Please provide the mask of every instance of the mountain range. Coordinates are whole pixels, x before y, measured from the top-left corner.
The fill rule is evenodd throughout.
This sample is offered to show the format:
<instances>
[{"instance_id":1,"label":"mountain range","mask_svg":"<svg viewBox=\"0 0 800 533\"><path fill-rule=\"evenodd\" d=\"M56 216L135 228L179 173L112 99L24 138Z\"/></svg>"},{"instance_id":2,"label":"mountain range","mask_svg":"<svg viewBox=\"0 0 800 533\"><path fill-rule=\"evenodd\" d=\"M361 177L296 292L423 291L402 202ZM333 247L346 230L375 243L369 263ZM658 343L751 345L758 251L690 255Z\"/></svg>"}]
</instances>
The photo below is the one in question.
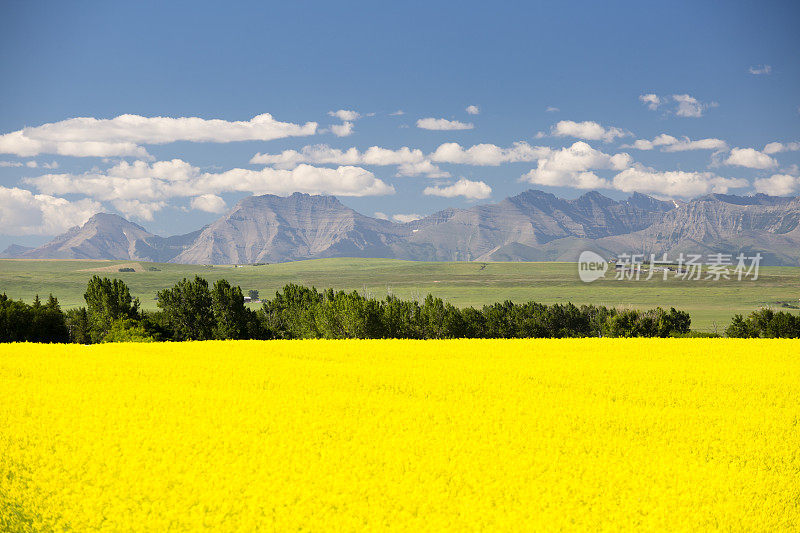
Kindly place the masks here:
<instances>
[{"instance_id":1,"label":"mountain range","mask_svg":"<svg viewBox=\"0 0 800 533\"><path fill-rule=\"evenodd\" d=\"M497 203L446 209L410 223L397 223L363 215L344 205L335 197L296 193L286 197L267 195L244 198L212 224L185 235L161 237L117 215L100 213L36 249L13 245L0 254L12 258L116 259L197 264L230 264L267 263L330 257L374 257L432 261L575 261L582 250L591 249L607 257L625 253L664 254L673 259L680 253L762 253L764 265L800 265L800 197L708 195L685 202L659 200L637 192L622 202L593 191L570 200L532 189Z\"/></svg>"}]
</instances>

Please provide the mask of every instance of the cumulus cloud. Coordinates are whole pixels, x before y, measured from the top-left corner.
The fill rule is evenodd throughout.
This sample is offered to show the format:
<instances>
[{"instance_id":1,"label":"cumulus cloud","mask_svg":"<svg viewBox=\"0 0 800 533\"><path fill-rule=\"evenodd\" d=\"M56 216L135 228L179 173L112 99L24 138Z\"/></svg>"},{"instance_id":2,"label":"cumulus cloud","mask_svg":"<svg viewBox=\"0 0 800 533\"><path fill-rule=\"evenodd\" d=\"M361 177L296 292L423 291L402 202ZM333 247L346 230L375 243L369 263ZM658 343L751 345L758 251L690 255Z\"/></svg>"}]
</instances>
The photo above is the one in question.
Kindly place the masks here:
<instances>
[{"instance_id":1,"label":"cumulus cloud","mask_svg":"<svg viewBox=\"0 0 800 533\"><path fill-rule=\"evenodd\" d=\"M630 134L616 127L605 128L596 122L590 121L577 122L566 120L557 123L551 129L551 133L555 136L563 137L568 136L588 140L601 140L605 142L611 142L616 138L626 136Z\"/></svg>"},{"instance_id":2,"label":"cumulus cloud","mask_svg":"<svg viewBox=\"0 0 800 533\"><path fill-rule=\"evenodd\" d=\"M447 186L431 186L427 187L423 190L423 194L450 198L460 196L470 199L484 199L489 197L492 191L491 187L482 181L472 181L462 178L452 184Z\"/></svg>"},{"instance_id":3,"label":"cumulus cloud","mask_svg":"<svg viewBox=\"0 0 800 533\"><path fill-rule=\"evenodd\" d=\"M51 235L61 233L76 225L81 225L93 215L102 210L102 205L96 201L85 199L73 202L45 194L34 194L30 191L18 188L8 188L0 186L0 225L3 229L3 233L9 235Z\"/></svg>"},{"instance_id":4,"label":"cumulus cloud","mask_svg":"<svg viewBox=\"0 0 800 533\"><path fill-rule=\"evenodd\" d=\"M481 166L495 166L506 163L535 161L542 157L546 157L552 150L547 147L534 147L524 142L517 142L508 148L503 148L493 144L478 144L465 149L459 143L445 143L439 146L430 156L432 161L440 163L463 164Z\"/></svg>"},{"instance_id":5,"label":"cumulus cloud","mask_svg":"<svg viewBox=\"0 0 800 533\"><path fill-rule=\"evenodd\" d=\"M345 122L340 125L332 125L330 128L331 132L338 137L343 137L351 135L353 132L353 122Z\"/></svg>"},{"instance_id":6,"label":"cumulus cloud","mask_svg":"<svg viewBox=\"0 0 800 533\"><path fill-rule=\"evenodd\" d=\"M553 106L549 106L544 110L547 112L558 112L561 110L558 108Z\"/></svg>"},{"instance_id":7,"label":"cumulus cloud","mask_svg":"<svg viewBox=\"0 0 800 533\"><path fill-rule=\"evenodd\" d=\"M786 174L775 174L768 178L755 179L754 186L757 192L777 196L788 196L800 191L800 178Z\"/></svg>"},{"instance_id":8,"label":"cumulus cloud","mask_svg":"<svg viewBox=\"0 0 800 533\"><path fill-rule=\"evenodd\" d=\"M656 110L661 106L667 105L671 100L675 105L674 110L670 111L681 117L701 117L708 108L718 106L716 102L705 103L701 102L696 98L688 94L674 94L668 97L662 97L652 93L639 95L639 100L647 106L651 110Z\"/></svg>"},{"instance_id":9,"label":"cumulus cloud","mask_svg":"<svg viewBox=\"0 0 800 533\"><path fill-rule=\"evenodd\" d=\"M149 221L153 220L155 213L167 207L167 201L142 201L135 199L129 200L114 200L112 204L118 212L129 218L135 218Z\"/></svg>"},{"instance_id":10,"label":"cumulus cloud","mask_svg":"<svg viewBox=\"0 0 800 533\"><path fill-rule=\"evenodd\" d=\"M442 170L437 166L428 160L424 160L416 163L405 163L400 165L398 169L397 176L415 176L424 175L431 178L440 178L449 177L450 173Z\"/></svg>"},{"instance_id":11,"label":"cumulus cloud","mask_svg":"<svg viewBox=\"0 0 800 533\"><path fill-rule=\"evenodd\" d=\"M29 127L0 136L0 153L14 154L21 157L29 157L44 153L81 157L119 157L132 156L142 158L149 157L142 145L170 143L180 141L221 143L258 140L264 141L287 137L312 135L316 133L317 123L309 122L303 125L277 121L269 114L261 114L248 121L231 121L193 117L148 117L126 114L110 119L98 119L90 117L80 117L34 127Z\"/></svg>"},{"instance_id":12,"label":"cumulus cloud","mask_svg":"<svg viewBox=\"0 0 800 533\"><path fill-rule=\"evenodd\" d=\"M749 67L749 73L755 75L767 75L771 73L772 69L771 65L764 64L762 65L757 65Z\"/></svg>"},{"instance_id":13,"label":"cumulus cloud","mask_svg":"<svg viewBox=\"0 0 800 533\"><path fill-rule=\"evenodd\" d=\"M466 130L473 129L474 125L471 123L466 123L454 120L449 120L441 118L425 118L417 120L416 124L419 129L446 131L451 130Z\"/></svg>"},{"instance_id":14,"label":"cumulus cloud","mask_svg":"<svg viewBox=\"0 0 800 533\"><path fill-rule=\"evenodd\" d=\"M404 147L395 150L374 146L361 153L357 148L350 148L345 150L335 149L323 144L306 146L299 150L286 150L278 154L256 154L249 162L253 164L273 165L277 168L292 168L301 163L380 166L399 165L398 176L412 176L425 175L429 177L448 177L448 173L442 170L433 163L461 164L479 166L495 166L507 163L535 161L550 154L552 150L548 147L532 146L524 142L516 142L511 147L505 148L492 144L479 144L466 148L457 143L443 143L433 152L426 155L421 150Z\"/></svg>"},{"instance_id":15,"label":"cumulus cloud","mask_svg":"<svg viewBox=\"0 0 800 533\"><path fill-rule=\"evenodd\" d=\"M219 196L212 194L204 194L191 199L191 208L211 213L221 213L225 211L227 207L225 201Z\"/></svg>"},{"instance_id":16,"label":"cumulus cloud","mask_svg":"<svg viewBox=\"0 0 800 533\"><path fill-rule=\"evenodd\" d=\"M375 212L373 216L378 219L383 220L387 220L389 219L388 215L382 212Z\"/></svg>"},{"instance_id":17,"label":"cumulus cloud","mask_svg":"<svg viewBox=\"0 0 800 533\"><path fill-rule=\"evenodd\" d=\"M465 110L468 114L473 115L477 115L481 112L480 111L479 107L475 105L468 105Z\"/></svg>"},{"instance_id":18,"label":"cumulus cloud","mask_svg":"<svg viewBox=\"0 0 800 533\"><path fill-rule=\"evenodd\" d=\"M395 214L391 217L393 221L401 223L407 223L415 221L423 218L423 215L415 214Z\"/></svg>"},{"instance_id":19,"label":"cumulus cloud","mask_svg":"<svg viewBox=\"0 0 800 533\"><path fill-rule=\"evenodd\" d=\"M640 165L636 165L617 174L613 179L613 187L624 192L634 192L651 193L673 197L683 197L687 198L710 193L726 193L732 188L741 188L749 186L747 180L720 177L710 172L658 171L654 169Z\"/></svg>"},{"instance_id":20,"label":"cumulus cloud","mask_svg":"<svg viewBox=\"0 0 800 533\"><path fill-rule=\"evenodd\" d=\"M402 110L397 110L397 111L390 113L389 112L389 116L401 116L405 114L406 113Z\"/></svg>"},{"instance_id":21,"label":"cumulus cloud","mask_svg":"<svg viewBox=\"0 0 800 533\"><path fill-rule=\"evenodd\" d=\"M459 143L445 143L439 146L430 156L431 160L440 163L447 163L482 166L495 166L505 163L513 163L535 161L542 157L546 157L551 152L550 148L539 146L532 146L525 142L516 142L509 148L502 148L494 144L477 144L468 148L463 148Z\"/></svg>"},{"instance_id":22,"label":"cumulus cloud","mask_svg":"<svg viewBox=\"0 0 800 533\"><path fill-rule=\"evenodd\" d=\"M610 155L594 149L585 142L579 141L570 146L552 152L547 156L538 160L536 168L522 176L521 180L538 185L575 187L583 189L604 188L610 187L608 181L599 177L592 171L597 169L622 170L631 165L633 159L626 153Z\"/></svg>"},{"instance_id":23,"label":"cumulus cloud","mask_svg":"<svg viewBox=\"0 0 800 533\"><path fill-rule=\"evenodd\" d=\"M152 216L152 212L165 207L165 200L177 197L193 198L230 192L248 192L254 194L268 194L286 195L296 192L345 196L366 196L392 194L396 191L393 187L376 178L372 173L362 168L353 166L340 166L334 169L317 167L302 164L290 170L267 168L258 171L236 168L219 173L203 172L183 161L177 159L149 164L141 161L130 163L122 162L104 172L90 172L83 174L49 174L23 180L45 194L61 195L66 194L81 194L100 201L110 201L123 213L146 219ZM217 201L207 198L202 205L209 206Z\"/></svg>"},{"instance_id":24,"label":"cumulus cloud","mask_svg":"<svg viewBox=\"0 0 800 533\"><path fill-rule=\"evenodd\" d=\"M800 142L791 142L787 143L773 142L768 144L763 148L763 153L768 154L772 154L784 152L789 151L800 151Z\"/></svg>"},{"instance_id":25,"label":"cumulus cloud","mask_svg":"<svg viewBox=\"0 0 800 533\"><path fill-rule=\"evenodd\" d=\"M777 161L768 155L752 148L733 148L724 163L728 165L733 165L756 169L765 169L777 166Z\"/></svg>"},{"instance_id":26,"label":"cumulus cloud","mask_svg":"<svg viewBox=\"0 0 800 533\"><path fill-rule=\"evenodd\" d=\"M642 150L651 150L657 147L661 147L661 151L668 152L674 152L698 150L727 150L727 143L721 139L711 138L696 140L692 140L685 136L681 139L665 134L660 134L652 140L646 140L640 139L629 145L622 146L622 148L632 148Z\"/></svg>"},{"instance_id":27,"label":"cumulus cloud","mask_svg":"<svg viewBox=\"0 0 800 533\"><path fill-rule=\"evenodd\" d=\"M335 111L329 111L327 115L338 118L343 122L354 121L360 118L361 114L353 110L347 110L342 109Z\"/></svg>"},{"instance_id":28,"label":"cumulus cloud","mask_svg":"<svg viewBox=\"0 0 800 533\"><path fill-rule=\"evenodd\" d=\"M639 96L639 100L643 103L647 105L648 109L655 110L664 102L658 95L650 93L651 94L644 94Z\"/></svg>"},{"instance_id":29,"label":"cumulus cloud","mask_svg":"<svg viewBox=\"0 0 800 533\"><path fill-rule=\"evenodd\" d=\"M692 117L694 118L701 117L706 109L710 107L716 107L716 102L708 103L702 103L695 98L687 94L676 94L671 96L677 105L675 113L677 116L684 117Z\"/></svg>"},{"instance_id":30,"label":"cumulus cloud","mask_svg":"<svg viewBox=\"0 0 800 533\"><path fill-rule=\"evenodd\" d=\"M373 146L362 152L353 147L346 150L335 149L325 144L304 146L300 151L292 150L286 150L278 154L266 154L258 153L250 159L250 164L261 164L290 169L302 163L319 164L384 166L400 166L398 175L407 176L427 175L431 177L442 177L448 175L431 163L421 150L402 147L396 150Z\"/></svg>"},{"instance_id":31,"label":"cumulus cloud","mask_svg":"<svg viewBox=\"0 0 800 533\"><path fill-rule=\"evenodd\" d=\"M41 166L41 168L50 169L55 169L59 167L59 165L55 160L49 163L45 162L40 165L37 161L33 160L25 162L13 161L15 162L7 161L0 161L0 167L17 167L38 168Z\"/></svg>"}]
</instances>

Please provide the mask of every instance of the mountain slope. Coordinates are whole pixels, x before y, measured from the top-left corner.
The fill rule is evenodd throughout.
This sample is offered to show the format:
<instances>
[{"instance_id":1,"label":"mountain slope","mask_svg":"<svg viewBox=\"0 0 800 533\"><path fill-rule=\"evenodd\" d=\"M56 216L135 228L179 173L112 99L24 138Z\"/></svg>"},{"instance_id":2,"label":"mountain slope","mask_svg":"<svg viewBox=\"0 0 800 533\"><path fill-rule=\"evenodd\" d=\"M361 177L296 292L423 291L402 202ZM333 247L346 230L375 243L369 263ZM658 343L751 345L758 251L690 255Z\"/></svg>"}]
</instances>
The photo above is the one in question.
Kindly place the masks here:
<instances>
[{"instance_id":1,"label":"mountain slope","mask_svg":"<svg viewBox=\"0 0 800 533\"><path fill-rule=\"evenodd\" d=\"M410 232L399 225L365 216L345 206L334 197L295 193L287 198L271 195L256 196L243 199L228 213L204 229L190 246L170 261L178 263L240 263L275 262L322 257L348 256L363 257L394 257L389 245Z\"/></svg>"},{"instance_id":2,"label":"mountain slope","mask_svg":"<svg viewBox=\"0 0 800 533\"><path fill-rule=\"evenodd\" d=\"M680 253L724 253L729 254L762 252L766 264L797 265L800 260L800 198L773 197L761 194L749 197L716 194L701 197L679 206L663 215L657 222L642 230L628 234L597 240L598 245L617 252L666 253L670 256L676 256Z\"/></svg>"},{"instance_id":3,"label":"mountain slope","mask_svg":"<svg viewBox=\"0 0 800 533\"><path fill-rule=\"evenodd\" d=\"M336 197L296 193L288 197L269 195L247 197L212 224L186 235L159 237L117 215L100 214L36 249L10 246L6 254L24 258L112 259L204 264L231 264L286 261L328 257L377 257L434 261L575 261L583 250L592 249L608 256L624 253L667 254L674 259L680 253L762 253L765 264L800 265L800 198L757 196L708 195L688 202L662 201L639 193L619 202L592 191L574 200L564 200L546 192L530 190L497 203L447 209L413 222L400 224L365 216L342 204Z\"/></svg>"},{"instance_id":4,"label":"mountain slope","mask_svg":"<svg viewBox=\"0 0 800 533\"><path fill-rule=\"evenodd\" d=\"M648 227L675 206L670 202L664 202L642 195L635 195L625 202L618 202L595 192L588 193L575 200L564 200L544 192L531 190L494 204L481 205L466 209L451 209L440 212L413 223L415 231L406 241L417 248L406 247L398 255L407 255L412 259L441 260L554 260L554 252L543 250L559 248L544 245L563 238L590 239L627 233Z\"/></svg>"},{"instance_id":5,"label":"mountain slope","mask_svg":"<svg viewBox=\"0 0 800 533\"><path fill-rule=\"evenodd\" d=\"M42 246L17 253L15 257L33 259L109 259L159 261L168 261L195 239L200 230L186 235L164 238L152 234L140 226L127 220L117 214L99 213L92 217L82 226L76 226Z\"/></svg>"}]
</instances>

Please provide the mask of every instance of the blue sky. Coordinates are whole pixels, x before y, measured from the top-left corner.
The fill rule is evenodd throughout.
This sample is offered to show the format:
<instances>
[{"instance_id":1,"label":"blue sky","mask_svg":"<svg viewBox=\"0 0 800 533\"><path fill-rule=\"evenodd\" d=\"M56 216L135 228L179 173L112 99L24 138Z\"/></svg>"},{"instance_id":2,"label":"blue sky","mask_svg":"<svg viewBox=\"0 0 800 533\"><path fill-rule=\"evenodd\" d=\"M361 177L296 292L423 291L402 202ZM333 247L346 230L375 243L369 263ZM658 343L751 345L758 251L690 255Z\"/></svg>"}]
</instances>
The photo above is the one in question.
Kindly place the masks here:
<instances>
[{"instance_id":1,"label":"blue sky","mask_svg":"<svg viewBox=\"0 0 800 533\"><path fill-rule=\"evenodd\" d=\"M366 214L378 213L401 220L446 208L499 200L533 187L571 198L593 189L621 199L635 191L682 200L710 192L800 195L800 5L796 2L560 2L495 4L462 2L344 3L300 2L227 4L196 2L8 2L0 5L0 248L12 242L37 244L99 210L117 212L159 234L185 233L213 220L242 197L255 193L289 194L293 190L336 194L344 203Z\"/></svg>"}]
</instances>

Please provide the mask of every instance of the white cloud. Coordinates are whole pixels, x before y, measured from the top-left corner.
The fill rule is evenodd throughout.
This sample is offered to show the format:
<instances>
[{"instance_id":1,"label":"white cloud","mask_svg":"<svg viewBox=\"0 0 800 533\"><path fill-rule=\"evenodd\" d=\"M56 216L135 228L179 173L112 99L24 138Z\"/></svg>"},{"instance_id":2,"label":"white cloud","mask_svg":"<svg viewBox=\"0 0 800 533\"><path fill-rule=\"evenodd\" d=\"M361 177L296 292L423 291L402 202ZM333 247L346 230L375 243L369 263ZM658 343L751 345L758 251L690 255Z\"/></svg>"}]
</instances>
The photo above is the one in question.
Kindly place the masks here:
<instances>
[{"instance_id":1,"label":"white cloud","mask_svg":"<svg viewBox=\"0 0 800 533\"><path fill-rule=\"evenodd\" d=\"M484 199L489 197L492 191L491 187L482 181L472 181L462 178L453 184L448 186L429 186L424 189L423 194L450 198L458 196L463 196L470 199Z\"/></svg>"},{"instance_id":2,"label":"white cloud","mask_svg":"<svg viewBox=\"0 0 800 533\"><path fill-rule=\"evenodd\" d=\"M393 221L401 223L407 223L415 221L423 218L423 215L415 214L396 214L391 217Z\"/></svg>"},{"instance_id":3,"label":"white cloud","mask_svg":"<svg viewBox=\"0 0 800 533\"><path fill-rule=\"evenodd\" d=\"M80 157L116 157L133 156L141 158L149 157L142 145L171 143L178 141L228 143L229 142L259 140L263 141L295 136L308 136L316 133L317 123L309 122L303 125L276 121L270 114L261 114L248 121L231 121L193 117L146 117L128 114L109 119L98 119L90 117L75 118L34 127L29 127L0 136L0 152L25 157L48 153Z\"/></svg>"},{"instance_id":4,"label":"white cloud","mask_svg":"<svg viewBox=\"0 0 800 533\"><path fill-rule=\"evenodd\" d=\"M405 147L395 150L374 146L361 153L355 147L345 150L335 149L323 144L303 147L300 151L286 150L278 154L256 154L249 163L270 165L280 168L293 168L300 163L379 166L392 165L399 165L398 176L411 176L426 175L430 177L447 177L449 174L432 163L462 164L480 166L495 166L506 163L535 161L550 154L552 150L548 147L532 146L524 142L517 142L507 149L493 144L480 144L465 148L457 143L443 143L433 153L426 155L421 150Z\"/></svg>"},{"instance_id":5,"label":"white cloud","mask_svg":"<svg viewBox=\"0 0 800 533\"><path fill-rule=\"evenodd\" d=\"M768 178L755 179L754 186L757 192L777 196L788 196L800 191L800 178L786 174L775 174Z\"/></svg>"},{"instance_id":6,"label":"white cloud","mask_svg":"<svg viewBox=\"0 0 800 533\"><path fill-rule=\"evenodd\" d=\"M80 194L102 201L111 201L122 212L147 219L156 211L166 206L165 201L177 197L193 197L231 192L286 195L296 192L345 196L364 196L394 194L394 188L375 177L370 171L354 166L341 166L335 169L323 168L302 164L291 170L267 168L258 171L236 168L218 173L204 172L178 159L149 164L140 160L132 164L122 162L103 173L93 172L78 175L70 174L50 174L22 180L46 194Z\"/></svg>"},{"instance_id":7,"label":"white cloud","mask_svg":"<svg viewBox=\"0 0 800 533\"><path fill-rule=\"evenodd\" d=\"M610 155L594 149L585 142L579 141L570 146L551 153L546 157L539 159L536 168L522 176L521 180L539 185L572 187L586 189L610 187L608 181L597 176L592 170L599 169L622 170L628 167L632 162L631 157L626 153Z\"/></svg>"},{"instance_id":8,"label":"white cloud","mask_svg":"<svg viewBox=\"0 0 800 533\"><path fill-rule=\"evenodd\" d=\"M167 201L157 201L145 202L134 199L131 200L114 200L112 204L118 212L128 218L135 218L149 221L153 220L155 213L167 207Z\"/></svg>"},{"instance_id":9,"label":"white cloud","mask_svg":"<svg viewBox=\"0 0 800 533\"><path fill-rule=\"evenodd\" d=\"M212 194L203 194L192 199L190 204L193 209L195 209L211 213L221 213L225 211L227 207L225 201L219 196Z\"/></svg>"},{"instance_id":10,"label":"white cloud","mask_svg":"<svg viewBox=\"0 0 800 533\"><path fill-rule=\"evenodd\" d=\"M294 192L302 192L312 194L329 194L343 196L369 196L391 194L395 192L393 187L376 178L374 174L362 168L353 166L340 166L335 169L323 168L303 164L291 170L283 170L268 168L257 171L236 168L219 174L204 174L197 183L199 187L210 192L240 191L258 194L290 194Z\"/></svg>"},{"instance_id":11,"label":"white cloud","mask_svg":"<svg viewBox=\"0 0 800 533\"><path fill-rule=\"evenodd\" d=\"M295 150L286 150L278 154L257 154L251 158L250 163L272 165L278 168L290 169L302 163L321 164L387 166L400 166L398 175L405 176L415 176L424 174L430 177L443 177L448 175L430 162L421 150L402 147L396 150L373 146L362 152L353 147L346 150L334 149L326 144L304 146L299 152Z\"/></svg>"},{"instance_id":12,"label":"white cloud","mask_svg":"<svg viewBox=\"0 0 800 533\"><path fill-rule=\"evenodd\" d=\"M649 110L655 110L664 102L658 95L650 93L651 94L644 94L639 96L639 100L643 103L647 105Z\"/></svg>"},{"instance_id":13,"label":"white cloud","mask_svg":"<svg viewBox=\"0 0 800 533\"><path fill-rule=\"evenodd\" d=\"M327 115L338 118L344 122L349 122L357 120L361 117L360 113L353 110L347 110L342 109L335 111L329 111Z\"/></svg>"},{"instance_id":14,"label":"white cloud","mask_svg":"<svg viewBox=\"0 0 800 533\"><path fill-rule=\"evenodd\" d=\"M406 113L402 110L397 110L397 111L390 113L389 112L389 116L401 116L405 114Z\"/></svg>"},{"instance_id":15,"label":"white cloud","mask_svg":"<svg viewBox=\"0 0 800 533\"><path fill-rule=\"evenodd\" d=\"M718 105L714 102L708 104L700 102L696 98L686 94L676 94L671 96L677 104L677 108L675 112L677 116L697 118L702 116L704 111L710 107L715 107Z\"/></svg>"},{"instance_id":16,"label":"white cloud","mask_svg":"<svg viewBox=\"0 0 800 533\"><path fill-rule=\"evenodd\" d=\"M770 65L765 64L763 65L757 65L749 67L749 73L755 75L767 75L771 73L772 69Z\"/></svg>"},{"instance_id":17,"label":"white cloud","mask_svg":"<svg viewBox=\"0 0 800 533\"><path fill-rule=\"evenodd\" d=\"M800 142L791 142L787 143L773 142L767 144L764 148L762 153L768 154L772 154L789 151L800 151Z\"/></svg>"},{"instance_id":18,"label":"white cloud","mask_svg":"<svg viewBox=\"0 0 800 533\"><path fill-rule=\"evenodd\" d=\"M416 124L419 129L446 131L451 130L464 130L473 129L474 125L471 123L466 123L454 120L431 118L425 118L417 120Z\"/></svg>"},{"instance_id":19,"label":"white cloud","mask_svg":"<svg viewBox=\"0 0 800 533\"><path fill-rule=\"evenodd\" d=\"M524 142L516 142L509 148L503 148L493 144L479 144L466 149L457 143L445 143L439 146L430 156L432 161L440 163L463 164L481 166L495 166L505 163L534 161L546 156L552 151L548 147L534 147Z\"/></svg>"},{"instance_id":20,"label":"white cloud","mask_svg":"<svg viewBox=\"0 0 800 533\"><path fill-rule=\"evenodd\" d=\"M777 166L777 161L768 155L752 148L733 148L730 154L724 163L728 165L733 165L756 169L765 169Z\"/></svg>"},{"instance_id":21,"label":"white cloud","mask_svg":"<svg viewBox=\"0 0 800 533\"><path fill-rule=\"evenodd\" d=\"M22 130L0 136L0 153L12 154L22 157L28 157L46 153L77 157L123 157L130 156L146 158L149 156L146 150L132 142L69 141L60 141L40 140L26 136Z\"/></svg>"},{"instance_id":22,"label":"white cloud","mask_svg":"<svg viewBox=\"0 0 800 533\"><path fill-rule=\"evenodd\" d=\"M667 145L662 148L662 151L667 152L674 152L700 150L727 150L727 143L721 139L713 138L701 139L692 141L687 137L685 137L674 144Z\"/></svg>"},{"instance_id":23,"label":"white cloud","mask_svg":"<svg viewBox=\"0 0 800 533\"><path fill-rule=\"evenodd\" d=\"M479 107L474 105L468 105L465 110L468 114L473 115L477 115L481 112L480 111Z\"/></svg>"},{"instance_id":24,"label":"white cloud","mask_svg":"<svg viewBox=\"0 0 800 533\"><path fill-rule=\"evenodd\" d=\"M388 215L382 212L375 212L373 216L378 219L383 220L387 220L389 219Z\"/></svg>"},{"instance_id":25,"label":"white cloud","mask_svg":"<svg viewBox=\"0 0 800 533\"><path fill-rule=\"evenodd\" d=\"M24 163L20 162L4 161L0 161L0 167L22 167Z\"/></svg>"},{"instance_id":26,"label":"white cloud","mask_svg":"<svg viewBox=\"0 0 800 533\"><path fill-rule=\"evenodd\" d=\"M8 188L0 186L0 227L5 235L51 235L61 233L76 225L81 225L93 215L102 210L102 204L88 199L84 199L74 202L44 194L35 195L28 190L17 188Z\"/></svg>"},{"instance_id":27,"label":"white cloud","mask_svg":"<svg viewBox=\"0 0 800 533\"><path fill-rule=\"evenodd\" d=\"M566 120L557 123L551 129L551 133L555 136L563 137L566 136L589 140L601 140L605 142L610 142L619 137L623 137L630 134L618 128L612 127L607 129L596 122L590 121L578 122Z\"/></svg>"},{"instance_id":28,"label":"white cloud","mask_svg":"<svg viewBox=\"0 0 800 533\"><path fill-rule=\"evenodd\" d=\"M651 150L655 147L662 147L660 151L669 152L675 152L697 150L727 150L727 144L722 139L710 138L691 141L687 136L680 139L674 137L666 134L660 134L652 140L637 140L631 145L622 146L622 148L632 148L642 150Z\"/></svg>"},{"instance_id":29,"label":"white cloud","mask_svg":"<svg viewBox=\"0 0 800 533\"><path fill-rule=\"evenodd\" d=\"M558 112L561 110L558 108L553 106L549 106L544 110L547 112Z\"/></svg>"},{"instance_id":30,"label":"white cloud","mask_svg":"<svg viewBox=\"0 0 800 533\"><path fill-rule=\"evenodd\" d=\"M417 163L405 163L400 165L398 169L397 176L415 176L424 175L431 178L440 178L449 177L451 173L442 170L428 160L425 160Z\"/></svg>"},{"instance_id":31,"label":"white cloud","mask_svg":"<svg viewBox=\"0 0 800 533\"><path fill-rule=\"evenodd\" d=\"M353 132L353 122L345 122L340 125L332 125L330 128L331 132L338 137L343 137L351 135Z\"/></svg>"},{"instance_id":32,"label":"white cloud","mask_svg":"<svg viewBox=\"0 0 800 533\"><path fill-rule=\"evenodd\" d=\"M644 94L639 96L639 100L647 106L651 110L656 110L661 106L667 104L670 100L676 104L674 112L677 116L684 117L701 117L708 108L718 106L716 102L705 103L701 102L694 97L688 94L674 94L669 97L661 97L655 94Z\"/></svg>"},{"instance_id":33,"label":"white cloud","mask_svg":"<svg viewBox=\"0 0 800 533\"><path fill-rule=\"evenodd\" d=\"M653 193L673 197L691 197L711 193L727 193L729 189L746 187L750 184L746 180L720 177L710 172L658 171L654 169L640 165L623 170L613 178L613 187L624 192L632 192Z\"/></svg>"}]
</instances>

